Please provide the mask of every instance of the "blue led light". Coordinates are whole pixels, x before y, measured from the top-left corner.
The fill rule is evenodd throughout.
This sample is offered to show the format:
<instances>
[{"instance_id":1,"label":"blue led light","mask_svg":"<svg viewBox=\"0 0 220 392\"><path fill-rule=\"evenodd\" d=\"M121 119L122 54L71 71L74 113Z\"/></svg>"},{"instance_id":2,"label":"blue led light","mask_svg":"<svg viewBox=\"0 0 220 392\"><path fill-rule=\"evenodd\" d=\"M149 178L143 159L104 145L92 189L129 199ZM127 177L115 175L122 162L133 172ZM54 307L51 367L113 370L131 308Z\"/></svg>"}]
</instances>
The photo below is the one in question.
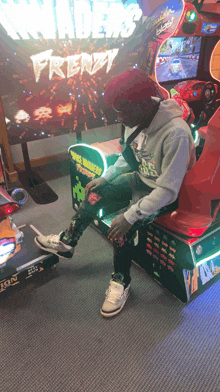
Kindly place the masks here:
<instances>
[{"instance_id":1,"label":"blue led light","mask_svg":"<svg viewBox=\"0 0 220 392\"><path fill-rule=\"evenodd\" d=\"M193 92L193 96L197 96L197 93L195 92Z\"/></svg>"},{"instance_id":2,"label":"blue led light","mask_svg":"<svg viewBox=\"0 0 220 392\"><path fill-rule=\"evenodd\" d=\"M12 191L11 196L19 205L23 205L27 200L28 196L27 192L23 189L21 188L17 188Z\"/></svg>"}]
</instances>

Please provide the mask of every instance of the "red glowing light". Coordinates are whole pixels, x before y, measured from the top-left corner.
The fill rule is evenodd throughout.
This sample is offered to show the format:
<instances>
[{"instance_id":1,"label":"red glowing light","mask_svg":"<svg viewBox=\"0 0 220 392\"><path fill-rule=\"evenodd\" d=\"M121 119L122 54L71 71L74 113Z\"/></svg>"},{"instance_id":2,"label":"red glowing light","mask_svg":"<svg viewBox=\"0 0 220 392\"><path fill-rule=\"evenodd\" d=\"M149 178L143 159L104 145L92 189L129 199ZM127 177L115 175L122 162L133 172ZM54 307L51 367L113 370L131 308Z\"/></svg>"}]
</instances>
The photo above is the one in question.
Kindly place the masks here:
<instances>
[{"instance_id":1,"label":"red glowing light","mask_svg":"<svg viewBox=\"0 0 220 392\"><path fill-rule=\"evenodd\" d=\"M0 206L0 216L1 218L11 214L18 210L19 207L20 206L15 203L11 203L10 205L8 202L8 204Z\"/></svg>"}]
</instances>

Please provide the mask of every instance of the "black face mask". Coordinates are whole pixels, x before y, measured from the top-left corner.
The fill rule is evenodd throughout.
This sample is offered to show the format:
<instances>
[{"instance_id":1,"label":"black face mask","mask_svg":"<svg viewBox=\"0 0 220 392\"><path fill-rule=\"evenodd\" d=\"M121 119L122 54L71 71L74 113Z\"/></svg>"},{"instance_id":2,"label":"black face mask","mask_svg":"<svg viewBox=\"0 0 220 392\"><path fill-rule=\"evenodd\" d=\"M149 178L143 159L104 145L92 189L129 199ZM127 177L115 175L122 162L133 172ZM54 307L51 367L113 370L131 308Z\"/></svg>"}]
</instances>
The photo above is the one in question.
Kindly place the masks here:
<instances>
[{"instance_id":1,"label":"black face mask","mask_svg":"<svg viewBox=\"0 0 220 392\"><path fill-rule=\"evenodd\" d=\"M137 161L130 144L136 137L144 128L148 128L157 112L159 108L160 103L160 102L156 103L152 111L146 120L138 126L136 130L129 136L126 142L124 142L124 136L125 128L123 124L122 125L122 131L121 129L122 136L120 142L122 155L133 171L138 171L140 163Z\"/></svg>"}]
</instances>

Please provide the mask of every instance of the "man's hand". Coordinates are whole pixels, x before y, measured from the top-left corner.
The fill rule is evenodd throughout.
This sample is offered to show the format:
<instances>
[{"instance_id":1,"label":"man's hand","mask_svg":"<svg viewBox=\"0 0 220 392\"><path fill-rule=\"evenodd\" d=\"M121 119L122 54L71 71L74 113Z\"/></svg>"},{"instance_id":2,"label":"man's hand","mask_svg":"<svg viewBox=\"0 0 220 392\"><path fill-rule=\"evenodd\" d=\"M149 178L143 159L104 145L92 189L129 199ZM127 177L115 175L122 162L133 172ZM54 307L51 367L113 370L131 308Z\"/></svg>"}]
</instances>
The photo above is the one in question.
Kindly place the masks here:
<instances>
[{"instance_id":1,"label":"man's hand","mask_svg":"<svg viewBox=\"0 0 220 392\"><path fill-rule=\"evenodd\" d=\"M85 188L85 192L86 196L91 190L93 192L99 188L104 186L105 185L107 181L104 178L100 177L98 178L93 180L88 183Z\"/></svg>"},{"instance_id":2,"label":"man's hand","mask_svg":"<svg viewBox=\"0 0 220 392\"><path fill-rule=\"evenodd\" d=\"M118 215L114 218L108 231L108 237L111 241L115 240L119 240L119 238L123 236L132 226L125 218L123 214L119 214L121 215Z\"/></svg>"}]
</instances>

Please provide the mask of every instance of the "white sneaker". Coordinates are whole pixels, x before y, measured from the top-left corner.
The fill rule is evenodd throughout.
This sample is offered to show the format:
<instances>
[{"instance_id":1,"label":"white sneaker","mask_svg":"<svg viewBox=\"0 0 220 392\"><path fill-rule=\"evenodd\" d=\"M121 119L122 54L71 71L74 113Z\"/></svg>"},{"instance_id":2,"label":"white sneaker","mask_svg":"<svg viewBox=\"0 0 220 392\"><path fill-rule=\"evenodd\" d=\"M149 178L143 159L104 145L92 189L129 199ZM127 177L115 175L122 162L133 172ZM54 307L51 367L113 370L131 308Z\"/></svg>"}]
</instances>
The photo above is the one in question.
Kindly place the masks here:
<instances>
[{"instance_id":1,"label":"white sneaker","mask_svg":"<svg viewBox=\"0 0 220 392\"><path fill-rule=\"evenodd\" d=\"M113 280L111 280L110 283L108 290L106 292L106 297L102 307L100 311L102 316L106 317L110 317L115 315L119 313L122 309L124 306L129 294L130 284L129 284L125 289L123 284L121 283L116 282Z\"/></svg>"},{"instance_id":2,"label":"white sneaker","mask_svg":"<svg viewBox=\"0 0 220 392\"><path fill-rule=\"evenodd\" d=\"M56 254L60 257L66 258L68 259L72 258L74 251L74 247L68 245L61 240L63 232L61 232L61 233L57 235L41 236L36 236L34 240L38 247L47 252Z\"/></svg>"}]
</instances>

